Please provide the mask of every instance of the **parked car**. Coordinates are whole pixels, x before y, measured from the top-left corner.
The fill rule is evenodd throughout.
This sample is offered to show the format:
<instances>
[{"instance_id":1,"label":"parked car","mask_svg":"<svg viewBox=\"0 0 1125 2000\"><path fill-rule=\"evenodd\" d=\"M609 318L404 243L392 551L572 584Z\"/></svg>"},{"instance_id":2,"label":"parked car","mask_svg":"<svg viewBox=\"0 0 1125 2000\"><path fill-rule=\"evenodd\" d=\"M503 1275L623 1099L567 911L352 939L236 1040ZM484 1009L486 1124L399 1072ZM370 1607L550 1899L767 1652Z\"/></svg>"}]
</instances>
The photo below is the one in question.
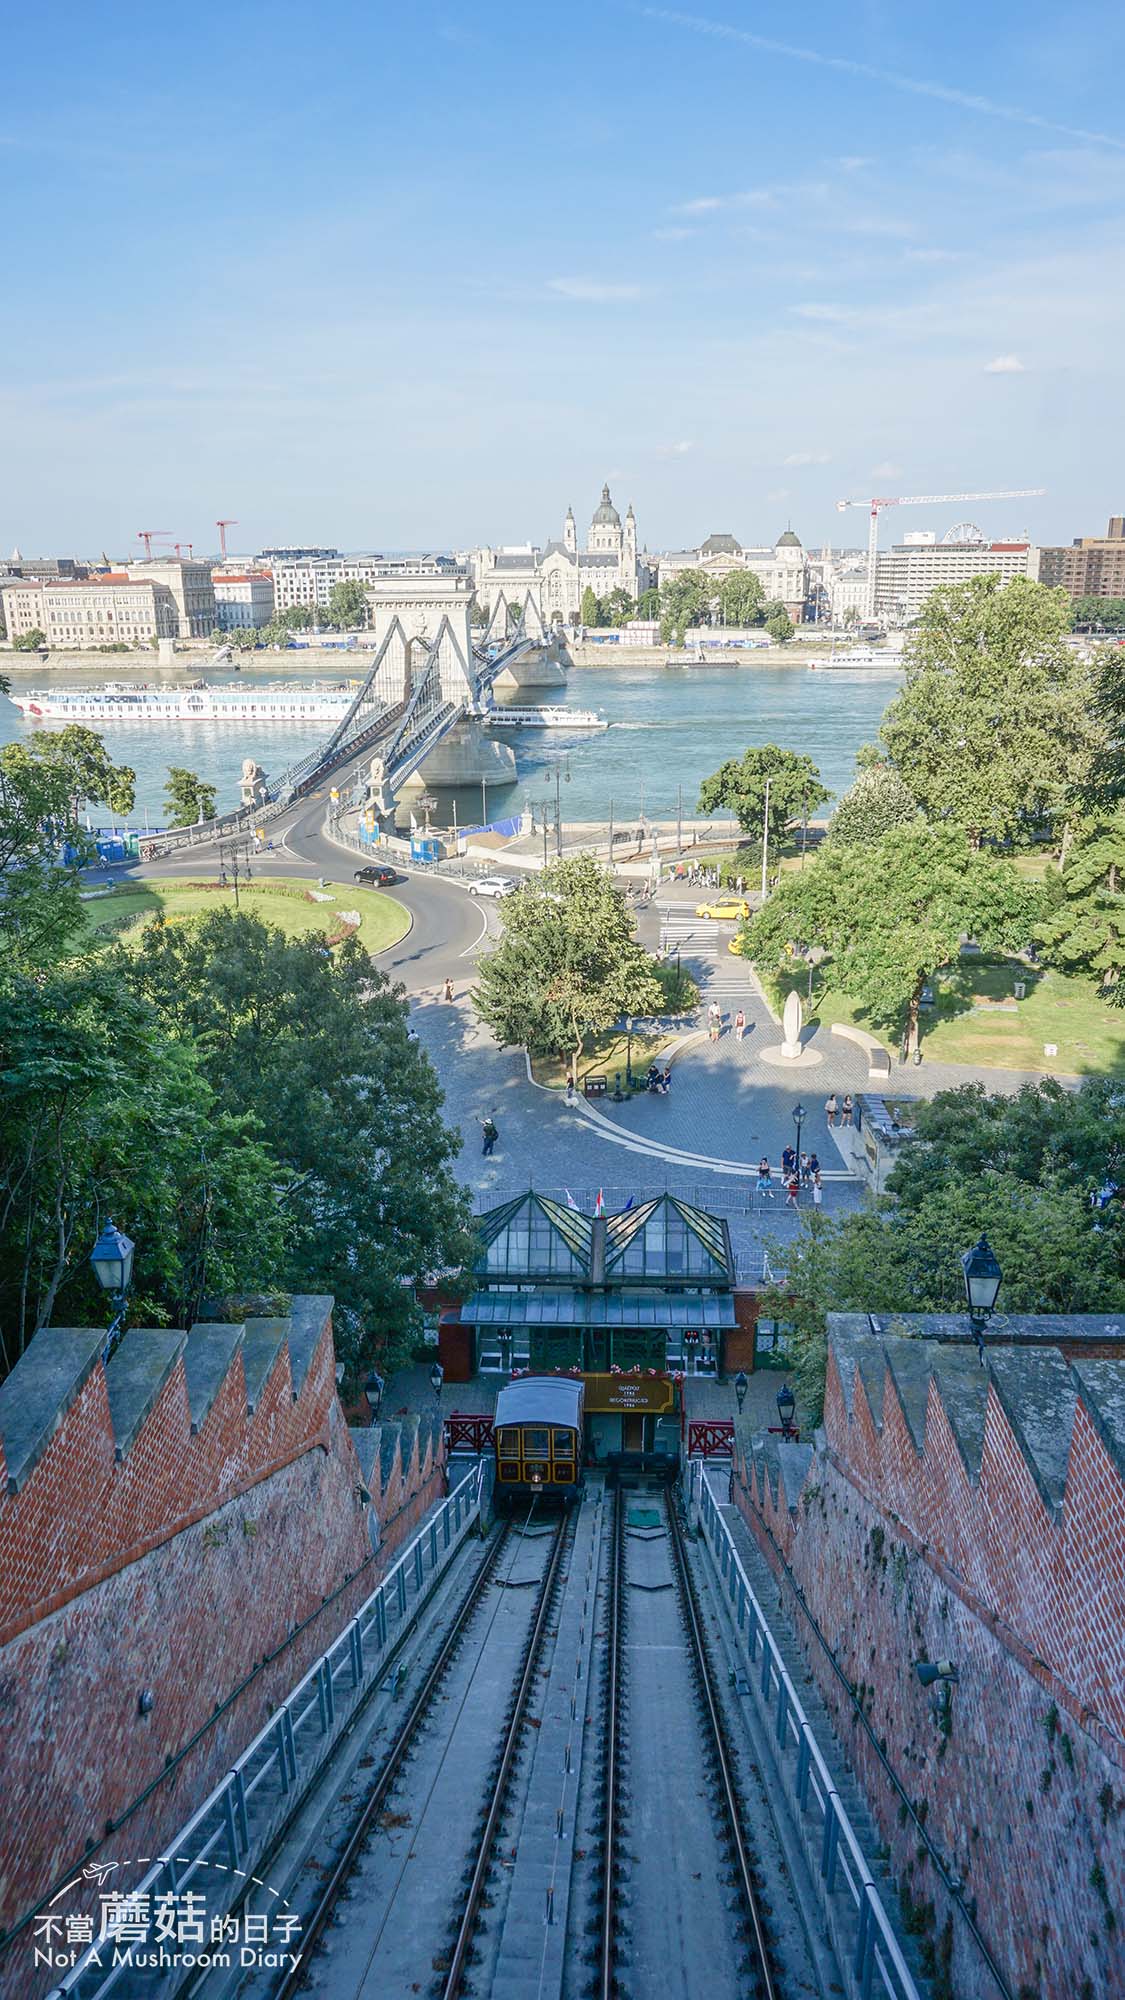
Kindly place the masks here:
<instances>
[{"instance_id":1,"label":"parked car","mask_svg":"<svg viewBox=\"0 0 1125 2000\"><path fill-rule=\"evenodd\" d=\"M380 887L394 886L406 879L390 865L370 865L355 871L354 881L371 886Z\"/></svg>"},{"instance_id":2,"label":"parked car","mask_svg":"<svg viewBox=\"0 0 1125 2000\"><path fill-rule=\"evenodd\" d=\"M471 884L468 892L470 896L482 896L500 899L512 892L517 887L515 879L496 875L483 877Z\"/></svg>"},{"instance_id":3,"label":"parked car","mask_svg":"<svg viewBox=\"0 0 1125 2000\"><path fill-rule=\"evenodd\" d=\"M695 913L697 917L719 920L732 921L749 918L751 914L751 905L743 898L726 896L697 906Z\"/></svg>"}]
</instances>

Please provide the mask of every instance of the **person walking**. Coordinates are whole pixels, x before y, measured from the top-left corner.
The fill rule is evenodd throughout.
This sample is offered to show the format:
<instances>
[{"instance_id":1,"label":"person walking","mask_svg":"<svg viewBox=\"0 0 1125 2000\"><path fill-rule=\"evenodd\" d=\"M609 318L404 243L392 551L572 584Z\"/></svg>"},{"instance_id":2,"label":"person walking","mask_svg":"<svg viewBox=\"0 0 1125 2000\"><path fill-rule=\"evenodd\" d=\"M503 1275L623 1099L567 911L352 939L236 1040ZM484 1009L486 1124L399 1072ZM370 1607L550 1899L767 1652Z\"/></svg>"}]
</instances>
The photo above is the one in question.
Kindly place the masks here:
<instances>
[{"instance_id":1,"label":"person walking","mask_svg":"<svg viewBox=\"0 0 1125 2000\"><path fill-rule=\"evenodd\" d=\"M576 1089L574 1076L568 1073L566 1088L566 1102L568 1106L573 1105L576 1099Z\"/></svg>"},{"instance_id":2,"label":"person walking","mask_svg":"<svg viewBox=\"0 0 1125 2000\"><path fill-rule=\"evenodd\" d=\"M709 1008L708 1016L709 1022L709 1037L712 1042L717 1042L720 1038L722 1027L722 1013L717 1003L712 1002Z\"/></svg>"},{"instance_id":3,"label":"person walking","mask_svg":"<svg viewBox=\"0 0 1125 2000\"><path fill-rule=\"evenodd\" d=\"M454 1001L454 987L452 977L446 977L444 984L443 997L445 1002L450 1003Z\"/></svg>"},{"instance_id":4,"label":"person walking","mask_svg":"<svg viewBox=\"0 0 1125 2000\"><path fill-rule=\"evenodd\" d=\"M787 1145L782 1151L781 1160L781 1168L783 1177L787 1179L793 1170L797 1158L795 1150L792 1146Z\"/></svg>"},{"instance_id":5,"label":"person walking","mask_svg":"<svg viewBox=\"0 0 1125 2000\"><path fill-rule=\"evenodd\" d=\"M853 1120L854 1102L851 1093L846 1093L843 1099L842 1106L842 1123L845 1128L851 1128Z\"/></svg>"},{"instance_id":6,"label":"person walking","mask_svg":"<svg viewBox=\"0 0 1125 2000\"><path fill-rule=\"evenodd\" d=\"M498 1129L490 1113L482 1122L482 1155L489 1158L492 1154L499 1138Z\"/></svg>"},{"instance_id":7,"label":"person walking","mask_svg":"<svg viewBox=\"0 0 1125 2000\"><path fill-rule=\"evenodd\" d=\"M822 1206L823 1193L819 1169L812 1180L812 1198L815 1210Z\"/></svg>"},{"instance_id":8,"label":"person walking","mask_svg":"<svg viewBox=\"0 0 1125 2000\"><path fill-rule=\"evenodd\" d=\"M798 1208L798 1199L800 1183L798 1176L794 1171L790 1176L786 1184L786 1206L794 1209Z\"/></svg>"},{"instance_id":9,"label":"person walking","mask_svg":"<svg viewBox=\"0 0 1125 2000\"><path fill-rule=\"evenodd\" d=\"M827 1123L830 1129L835 1127L839 1110L838 1101L834 1090L825 1101L825 1111Z\"/></svg>"},{"instance_id":10,"label":"person walking","mask_svg":"<svg viewBox=\"0 0 1125 2000\"><path fill-rule=\"evenodd\" d=\"M815 1182L819 1179L821 1169L818 1155L813 1151L808 1156L809 1177Z\"/></svg>"},{"instance_id":11,"label":"person walking","mask_svg":"<svg viewBox=\"0 0 1125 2000\"><path fill-rule=\"evenodd\" d=\"M761 1199L774 1199L774 1193L770 1163L764 1155L760 1162L758 1172L758 1192Z\"/></svg>"},{"instance_id":12,"label":"person walking","mask_svg":"<svg viewBox=\"0 0 1125 2000\"><path fill-rule=\"evenodd\" d=\"M744 1010L740 1007L735 1015L734 1024L734 1030L736 1042L742 1043L746 1024Z\"/></svg>"},{"instance_id":13,"label":"person walking","mask_svg":"<svg viewBox=\"0 0 1125 2000\"><path fill-rule=\"evenodd\" d=\"M799 1175L802 1186L807 1186L811 1179L811 1167L809 1153L801 1153Z\"/></svg>"}]
</instances>

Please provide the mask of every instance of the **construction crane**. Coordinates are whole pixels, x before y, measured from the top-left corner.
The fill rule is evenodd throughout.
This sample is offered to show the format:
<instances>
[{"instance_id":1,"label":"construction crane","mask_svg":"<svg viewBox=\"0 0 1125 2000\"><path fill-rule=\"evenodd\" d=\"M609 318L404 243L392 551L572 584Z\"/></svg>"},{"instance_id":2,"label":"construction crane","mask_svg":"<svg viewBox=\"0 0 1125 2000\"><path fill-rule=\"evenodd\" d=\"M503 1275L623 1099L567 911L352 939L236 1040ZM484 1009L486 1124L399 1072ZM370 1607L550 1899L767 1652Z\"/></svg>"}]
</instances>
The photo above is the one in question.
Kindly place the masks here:
<instances>
[{"instance_id":1,"label":"construction crane","mask_svg":"<svg viewBox=\"0 0 1125 2000\"><path fill-rule=\"evenodd\" d=\"M193 544L189 542L185 543L177 542L174 545L175 553L178 559L182 559L182 553L186 548L188 560L192 559Z\"/></svg>"},{"instance_id":2,"label":"construction crane","mask_svg":"<svg viewBox=\"0 0 1125 2000\"><path fill-rule=\"evenodd\" d=\"M227 556L226 529L232 525L238 525L237 521L228 519L215 521L220 533L221 551L224 562Z\"/></svg>"},{"instance_id":3,"label":"construction crane","mask_svg":"<svg viewBox=\"0 0 1125 2000\"><path fill-rule=\"evenodd\" d=\"M836 502L837 510L842 512L854 507L870 508L866 597L866 619L874 619L876 596L876 570L879 514L885 509L901 505L941 505L984 500L1009 500L1017 498L1042 496L1047 489L1039 488L938 495L892 497L874 497L868 500L843 499Z\"/></svg>"},{"instance_id":4,"label":"construction crane","mask_svg":"<svg viewBox=\"0 0 1125 2000\"><path fill-rule=\"evenodd\" d=\"M167 538L171 531L153 530L138 531L137 538L143 541L145 546L145 560L151 560L151 544L154 539Z\"/></svg>"}]
</instances>

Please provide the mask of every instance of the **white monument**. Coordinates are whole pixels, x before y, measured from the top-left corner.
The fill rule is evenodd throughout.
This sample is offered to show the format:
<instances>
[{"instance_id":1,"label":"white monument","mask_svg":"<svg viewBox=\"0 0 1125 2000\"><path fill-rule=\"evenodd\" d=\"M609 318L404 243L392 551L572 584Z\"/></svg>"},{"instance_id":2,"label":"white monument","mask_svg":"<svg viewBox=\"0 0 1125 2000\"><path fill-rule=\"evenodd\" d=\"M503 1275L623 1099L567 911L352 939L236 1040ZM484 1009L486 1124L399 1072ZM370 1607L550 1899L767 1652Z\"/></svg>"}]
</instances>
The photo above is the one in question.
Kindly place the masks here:
<instances>
[{"instance_id":1,"label":"white monument","mask_svg":"<svg viewBox=\"0 0 1125 2000\"><path fill-rule=\"evenodd\" d=\"M787 1061L797 1061L802 1053L801 1036L803 1021L803 1013L801 1001L797 993L793 990L788 996L784 1006L782 1026L783 1030L782 1054Z\"/></svg>"}]
</instances>

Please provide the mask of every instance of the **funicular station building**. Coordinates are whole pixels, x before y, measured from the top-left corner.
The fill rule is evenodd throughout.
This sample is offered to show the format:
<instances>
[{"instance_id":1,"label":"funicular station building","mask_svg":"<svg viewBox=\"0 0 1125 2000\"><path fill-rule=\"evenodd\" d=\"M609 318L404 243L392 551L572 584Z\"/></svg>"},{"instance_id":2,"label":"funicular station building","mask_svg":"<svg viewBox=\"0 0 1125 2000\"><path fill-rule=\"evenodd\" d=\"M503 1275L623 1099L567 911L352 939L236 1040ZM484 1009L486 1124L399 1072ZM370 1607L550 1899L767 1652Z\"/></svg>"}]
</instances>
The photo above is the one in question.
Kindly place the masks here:
<instances>
[{"instance_id":1,"label":"funicular station building","mask_svg":"<svg viewBox=\"0 0 1125 2000\"><path fill-rule=\"evenodd\" d=\"M530 1191L478 1217L479 1252L474 1267L475 1289L462 1305L443 1314L439 1330L440 1358L451 1383L482 1376L567 1374L584 1380L586 1454L596 1463L619 1453L675 1459L680 1448L684 1374L720 1371L725 1341L736 1330L735 1267L726 1220L664 1193L599 1217Z\"/></svg>"}]
</instances>

